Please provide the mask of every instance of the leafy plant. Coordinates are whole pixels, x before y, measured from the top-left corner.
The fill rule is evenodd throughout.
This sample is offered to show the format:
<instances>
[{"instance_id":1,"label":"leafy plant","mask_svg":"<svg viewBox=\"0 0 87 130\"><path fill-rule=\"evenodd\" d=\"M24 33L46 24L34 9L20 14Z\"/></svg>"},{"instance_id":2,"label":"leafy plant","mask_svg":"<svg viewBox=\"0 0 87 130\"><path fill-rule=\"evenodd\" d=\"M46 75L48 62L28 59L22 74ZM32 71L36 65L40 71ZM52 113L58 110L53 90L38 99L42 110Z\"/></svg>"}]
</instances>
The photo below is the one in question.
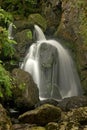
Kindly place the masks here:
<instances>
[{"instance_id":1,"label":"leafy plant","mask_svg":"<svg viewBox=\"0 0 87 130\"><path fill-rule=\"evenodd\" d=\"M3 56L7 57L8 56L12 57L14 54L15 50L13 45L17 43L13 40L8 39L8 30L7 32L6 28L0 27L0 50L1 52L0 53L3 53Z\"/></svg>"},{"instance_id":2,"label":"leafy plant","mask_svg":"<svg viewBox=\"0 0 87 130\"><path fill-rule=\"evenodd\" d=\"M11 91L12 84L11 81L12 83L11 79L12 80L8 72L9 71L6 71L5 67L4 69L2 62L3 64L3 60L6 56L6 58L10 57L10 59L12 59L12 55L13 57L15 51L14 47L14 43L15 45L16 43L15 41L8 38L8 29L7 29L9 24L11 23L13 19L12 20L12 15L4 10L0 8L0 97L11 96L12 92ZM5 62L4 60L4 64L5 66Z\"/></svg>"},{"instance_id":3,"label":"leafy plant","mask_svg":"<svg viewBox=\"0 0 87 130\"><path fill-rule=\"evenodd\" d=\"M2 2L1 7L9 12L12 12L14 14L18 14L26 16L30 14L29 13L34 11L34 12L38 9L36 8L37 2L37 0L22 0L24 1L18 0L5 0L3 1Z\"/></svg>"},{"instance_id":4,"label":"leafy plant","mask_svg":"<svg viewBox=\"0 0 87 130\"><path fill-rule=\"evenodd\" d=\"M4 69L4 68L0 63L0 97L3 97L4 95L11 96L12 93L11 92L12 85L11 84L11 79L8 72Z\"/></svg>"},{"instance_id":5,"label":"leafy plant","mask_svg":"<svg viewBox=\"0 0 87 130\"><path fill-rule=\"evenodd\" d=\"M0 8L0 26L1 26L5 27L9 25L13 19L11 14L5 11L4 9Z\"/></svg>"},{"instance_id":6,"label":"leafy plant","mask_svg":"<svg viewBox=\"0 0 87 130\"><path fill-rule=\"evenodd\" d=\"M31 40L32 38L32 32L30 31L27 32L27 38L28 36Z\"/></svg>"}]
</instances>

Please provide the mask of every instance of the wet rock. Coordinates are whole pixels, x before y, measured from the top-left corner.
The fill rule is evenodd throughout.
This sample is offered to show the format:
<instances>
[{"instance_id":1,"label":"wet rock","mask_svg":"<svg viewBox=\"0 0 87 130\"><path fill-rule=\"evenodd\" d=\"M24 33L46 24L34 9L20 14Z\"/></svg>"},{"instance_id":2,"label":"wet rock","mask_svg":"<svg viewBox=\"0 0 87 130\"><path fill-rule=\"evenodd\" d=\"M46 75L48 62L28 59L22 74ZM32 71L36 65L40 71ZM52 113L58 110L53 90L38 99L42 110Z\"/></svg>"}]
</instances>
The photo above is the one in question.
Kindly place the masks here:
<instances>
[{"instance_id":1,"label":"wet rock","mask_svg":"<svg viewBox=\"0 0 87 130\"><path fill-rule=\"evenodd\" d=\"M39 50L39 68L41 72L41 77L42 75L43 79L40 78L40 87L39 92L40 92L39 94L41 98L50 98L61 99L61 95L59 89L58 79L59 73L58 64L59 66L58 61L58 55L57 48L44 42L42 43L41 44Z\"/></svg>"},{"instance_id":2,"label":"wet rock","mask_svg":"<svg viewBox=\"0 0 87 130\"><path fill-rule=\"evenodd\" d=\"M59 106L62 110L67 111L68 111L75 108L83 107L87 106L87 96L79 96L81 97L76 96L74 97L72 97L66 98L60 101L59 102L57 106Z\"/></svg>"},{"instance_id":3,"label":"wet rock","mask_svg":"<svg viewBox=\"0 0 87 130\"><path fill-rule=\"evenodd\" d=\"M24 109L29 108L30 108L36 104L39 100L39 92L37 86L34 82L30 74L20 69L15 69L12 71L12 75L14 79L13 81L14 85L13 92L13 99L16 105L16 107L21 108L21 111L24 107Z\"/></svg>"},{"instance_id":4,"label":"wet rock","mask_svg":"<svg viewBox=\"0 0 87 130\"><path fill-rule=\"evenodd\" d=\"M9 117L7 117L6 111L0 103L0 130L14 130L12 128L12 124Z\"/></svg>"},{"instance_id":5,"label":"wet rock","mask_svg":"<svg viewBox=\"0 0 87 130\"><path fill-rule=\"evenodd\" d=\"M61 109L52 105L46 104L45 104L41 106L35 109L36 110L29 111L19 116L19 121L23 122L24 123L35 124L42 125L40 126L45 125L50 122L58 122L60 120L61 116Z\"/></svg>"}]
</instances>

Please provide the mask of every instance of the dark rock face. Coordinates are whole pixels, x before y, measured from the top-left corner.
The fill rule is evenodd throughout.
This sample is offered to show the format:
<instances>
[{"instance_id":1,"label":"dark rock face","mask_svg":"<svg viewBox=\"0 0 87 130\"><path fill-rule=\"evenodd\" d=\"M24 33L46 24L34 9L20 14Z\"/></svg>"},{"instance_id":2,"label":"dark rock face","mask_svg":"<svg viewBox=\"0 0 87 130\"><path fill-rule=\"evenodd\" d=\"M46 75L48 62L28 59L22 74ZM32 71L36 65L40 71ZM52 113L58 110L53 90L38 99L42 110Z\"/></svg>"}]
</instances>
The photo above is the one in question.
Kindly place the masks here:
<instances>
[{"instance_id":1,"label":"dark rock face","mask_svg":"<svg viewBox=\"0 0 87 130\"><path fill-rule=\"evenodd\" d=\"M10 120L7 116L6 111L0 103L0 130L13 130L12 127L11 121Z\"/></svg>"},{"instance_id":2,"label":"dark rock face","mask_svg":"<svg viewBox=\"0 0 87 130\"><path fill-rule=\"evenodd\" d=\"M62 4L60 0L53 0L55 1L50 0L44 1L46 0L41 0L40 4L41 3L40 7L41 5L41 11L42 15L44 15L47 21L47 34L50 35L48 34L53 35L56 29L60 22L62 11L62 6L61 8Z\"/></svg>"},{"instance_id":3,"label":"dark rock face","mask_svg":"<svg viewBox=\"0 0 87 130\"><path fill-rule=\"evenodd\" d=\"M41 125L45 125L50 122L55 121L53 122L58 122L61 116L61 109L52 105L46 104L43 105L39 107L34 110L30 111L27 112L22 115L19 116L19 120L24 123L36 124Z\"/></svg>"},{"instance_id":4,"label":"dark rock face","mask_svg":"<svg viewBox=\"0 0 87 130\"><path fill-rule=\"evenodd\" d=\"M41 75L39 76L44 77L42 78L44 79L40 78L40 89L39 87L40 93L40 97L45 98L54 98L58 99L59 98L60 100L61 96L59 91L58 76L58 53L56 48L51 45L48 44L44 42L44 43L41 44L39 50L39 59L40 69L40 73Z\"/></svg>"},{"instance_id":5,"label":"dark rock face","mask_svg":"<svg viewBox=\"0 0 87 130\"><path fill-rule=\"evenodd\" d=\"M14 69L12 73L12 75L14 79L14 85L13 94L14 100L17 106L22 109L24 108L28 108L34 106L39 100L39 92L37 87L32 78L30 74L20 69Z\"/></svg>"},{"instance_id":6,"label":"dark rock face","mask_svg":"<svg viewBox=\"0 0 87 130\"><path fill-rule=\"evenodd\" d=\"M86 107L87 105L87 96L82 96L78 97L76 96L74 97L66 98L61 101L59 101L58 105L56 106L58 106L64 111L69 111L75 108L84 107Z\"/></svg>"}]
</instances>

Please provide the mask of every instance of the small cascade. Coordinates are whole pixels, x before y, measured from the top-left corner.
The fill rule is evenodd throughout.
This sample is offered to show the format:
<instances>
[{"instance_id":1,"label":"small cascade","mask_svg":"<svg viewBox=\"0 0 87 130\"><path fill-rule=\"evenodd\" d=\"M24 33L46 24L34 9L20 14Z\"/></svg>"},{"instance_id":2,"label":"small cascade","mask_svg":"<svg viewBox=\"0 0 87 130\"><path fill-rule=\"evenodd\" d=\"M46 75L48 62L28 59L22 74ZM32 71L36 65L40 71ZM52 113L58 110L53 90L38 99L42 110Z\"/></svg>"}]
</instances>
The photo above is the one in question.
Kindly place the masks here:
<instances>
[{"instance_id":1,"label":"small cascade","mask_svg":"<svg viewBox=\"0 0 87 130\"><path fill-rule=\"evenodd\" d=\"M35 26L35 33L37 40L37 42L32 44L21 66L21 69L23 69L31 74L35 83L36 83L39 89L39 93L40 99L49 98L59 99L67 97L77 96L82 95L82 91L80 82L78 74L72 59L68 52L67 51L58 41L54 40L47 40L44 34L40 28L36 25Z\"/></svg>"},{"instance_id":2,"label":"small cascade","mask_svg":"<svg viewBox=\"0 0 87 130\"><path fill-rule=\"evenodd\" d=\"M13 22L12 24L11 22L8 28L8 37L9 39L13 39L12 33L13 29L12 31L13 26Z\"/></svg>"}]
</instances>

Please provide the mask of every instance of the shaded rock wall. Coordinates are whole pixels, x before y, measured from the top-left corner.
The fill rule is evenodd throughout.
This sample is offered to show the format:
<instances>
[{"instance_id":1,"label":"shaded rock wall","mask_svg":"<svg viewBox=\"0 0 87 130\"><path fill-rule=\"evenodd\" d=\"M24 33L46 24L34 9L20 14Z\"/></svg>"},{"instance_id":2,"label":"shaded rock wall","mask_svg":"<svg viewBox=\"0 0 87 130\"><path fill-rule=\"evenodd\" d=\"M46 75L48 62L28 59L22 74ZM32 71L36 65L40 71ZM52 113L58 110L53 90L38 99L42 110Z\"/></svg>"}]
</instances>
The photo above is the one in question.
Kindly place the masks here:
<instances>
[{"instance_id":1,"label":"shaded rock wall","mask_svg":"<svg viewBox=\"0 0 87 130\"><path fill-rule=\"evenodd\" d=\"M75 58L79 72L83 88L84 88L86 95L87 93L87 29L86 31L87 25L86 23L87 19L86 13L87 11L87 1L85 0L63 0L62 3L62 15L60 23L56 32L55 35L61 38L64 38L65 40L72 41L71 47L72 45L73 44L75 48L74 52Z\"/></svg>"}]
</instances>

